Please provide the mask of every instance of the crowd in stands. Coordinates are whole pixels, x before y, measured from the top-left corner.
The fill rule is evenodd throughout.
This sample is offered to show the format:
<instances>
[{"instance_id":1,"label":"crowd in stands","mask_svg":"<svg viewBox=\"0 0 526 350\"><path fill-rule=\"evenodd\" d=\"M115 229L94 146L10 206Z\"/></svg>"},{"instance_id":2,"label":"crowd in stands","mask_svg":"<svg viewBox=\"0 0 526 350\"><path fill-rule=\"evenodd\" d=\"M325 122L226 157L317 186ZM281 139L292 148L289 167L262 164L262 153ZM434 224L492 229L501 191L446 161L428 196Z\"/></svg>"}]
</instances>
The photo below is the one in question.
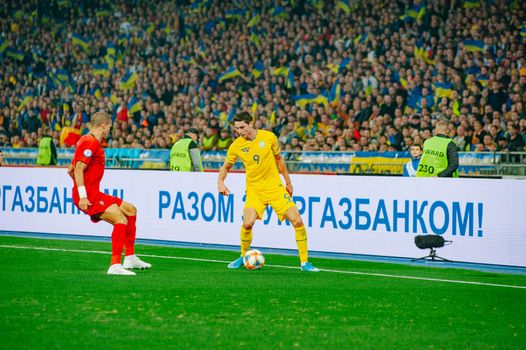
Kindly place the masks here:
<instances>
[{"instance_id":1,"label":"crowd in stands","mask_svg":"<svg viewBox=\"0 0 526 350\"><path fill-rule=\"evenodd\" d=\"M228 123L235 113L245 110L253 113L256 127L274 131L284 150L367 151L402 151L431 137L436 120L449 120L450 135L461 151L524 151L526 136L526 1L499 0L241 0L233 1L211 0L180 1L108 0L4 1L0 6L0 147L36 147L46 128L52 128L57 145L71 148L79 134L86 132L90 114L106 109L116 120L107 147L168 148L190 128L199 129L202 150L225 149L232 134Z\"/></svg>"}]
</instances>

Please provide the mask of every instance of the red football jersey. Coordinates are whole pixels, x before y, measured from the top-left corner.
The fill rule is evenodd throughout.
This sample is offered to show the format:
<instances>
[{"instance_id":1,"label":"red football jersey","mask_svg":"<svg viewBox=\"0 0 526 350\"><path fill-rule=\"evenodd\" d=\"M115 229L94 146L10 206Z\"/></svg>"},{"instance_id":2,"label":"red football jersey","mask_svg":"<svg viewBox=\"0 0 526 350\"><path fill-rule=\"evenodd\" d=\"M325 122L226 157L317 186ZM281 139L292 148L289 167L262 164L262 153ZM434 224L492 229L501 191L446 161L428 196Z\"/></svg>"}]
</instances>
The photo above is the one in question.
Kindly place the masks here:
<instances>
[{"instance_id":1,"label":"red football jersey","mask_svg":"<svg viewBox=\"0 0 526 350\"><path fill-rule=\"evenodd\" d=\"M99 185L104 173L105 165L105 155L101 144L92 134L88 134L81 137L77 143L72 163L74 167L77 161L80 161L86 163L87 167L84 172L84 183L89 198L91 193L99 192ZM76 184L74 181L74 193L77 193Z\"/></svg>"}]
</instances>

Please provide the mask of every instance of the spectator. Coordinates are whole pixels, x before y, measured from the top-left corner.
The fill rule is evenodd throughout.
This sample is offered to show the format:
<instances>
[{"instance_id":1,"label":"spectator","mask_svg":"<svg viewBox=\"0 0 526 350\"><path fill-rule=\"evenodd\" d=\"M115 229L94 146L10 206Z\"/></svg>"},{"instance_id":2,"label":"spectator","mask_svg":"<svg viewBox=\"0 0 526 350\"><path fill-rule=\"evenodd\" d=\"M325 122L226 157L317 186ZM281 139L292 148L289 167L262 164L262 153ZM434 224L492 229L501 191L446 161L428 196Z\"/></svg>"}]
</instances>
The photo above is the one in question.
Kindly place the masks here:
<instances>
[{"instance_id":1,"label":"spectator","mask_svg":"<svg viewBox=\"0 0 526 350\"><path fill-rule=\"evenodd\" d=\"M410 146L409 151L412 158L411 160L404 165L403 176L406 177L416 177L416 174L422 153L422 149L421 145L417 144Z\"/></svg>"}]
</instances>

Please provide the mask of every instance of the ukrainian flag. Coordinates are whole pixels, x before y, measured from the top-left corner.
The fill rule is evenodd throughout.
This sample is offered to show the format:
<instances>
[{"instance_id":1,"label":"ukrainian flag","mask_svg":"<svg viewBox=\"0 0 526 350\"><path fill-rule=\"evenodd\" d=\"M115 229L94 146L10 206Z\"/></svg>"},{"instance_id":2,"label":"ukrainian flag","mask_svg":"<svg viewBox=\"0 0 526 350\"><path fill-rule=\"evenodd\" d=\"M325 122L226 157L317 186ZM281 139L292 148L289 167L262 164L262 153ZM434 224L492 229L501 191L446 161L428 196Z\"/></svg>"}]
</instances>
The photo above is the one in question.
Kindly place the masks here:
<instances>
[{"instance_id":1,"label":"ukrainian flag","mask_svg":"<svg viewBox=\"0 0 526 350\"><path fill-rule=\"evenodd\" d=\"M69 79L70 75L68 71L64 69L56 69L55 71L55 75L59 82L63 84L64 85L66 85Z\"/></svg>"},{"instance_id":2,"label":"ukrainian flag","mask_svg":"<svg viewBox=\"0 0 526 350\"><path fill-rule=\"evenodd\" d=\"M290 89L294 88L295 84L294 76L292 70L289 69L288 71L286 83L286 87L289 89Z\"/></svg>"},{"instance_id":3,"label":"ukrainian flag","mask_svg":"<svg viewBox=\"0 0 526 350\"><path fill-rule=\"evenodd\" d=\"M451 99L453 96L453 90L454 86L453 84L448 82L442 83L437 82L433 84L433 85L435 89L436 96L440 98L446 97Z\"/></svg>"},{"instance_id":4,"label":"ukrainian flag","mask_svg":"<svg viewBox=\"0 0 526 350\"><path fill-rule=\"evenodd\" d=\"M138 77L137 73L128 71L126 73L121 79L119 83L119 89L123 90L127 90L133 88Z\"/></svg>"},{"instance_id":5,"label":"ukrainian flag","mask_svg":"<svg viewBox=\"0 0 526 350\"><path fill-rule=\"evenodd\" d=\"M249 39L254 45L258 47L260 43L259 36L256 32L252 31L251 35L250 35Z\"/></svg>"},{"instance_id":6,"label":"ukrainian flag","mask_svg":"<svg viewBox=\"0 0 526 350\"><path fill-rule=\"evenodd\" d=\"M107 49L106 51L107 55L116 56L116 49L115 45L111 40L107 45Z\"/></svg>"},{"instance_id":7,"label":"ukrainian flag","mask_svg":"<svg viewBox=\"0 0 526 350\"><path fill-rule=\"evenodd\" d=\"M5 40L1 38L0 39L0 53L3 53L7 48L9 43Z\"/></svg>"},{"instance_id":8,"label":"ukrainian flag","mask_svg":"<svg viewBox=\"0 0 526 350\"><path fill-rule=\"evenodd\" d=\"M338 73L342 72L344 68L348 68L350 67L351 59L347 57L345 58L344 58L340 64L338 71Z\"/></svg>"},{"instance_id":9,"label":"ukrainian flag","mask_svg":"<svg viewBox=\"0 0 526 350\"><path fill-rule=\"evenodd\" d=\"M526 25L524 25L520 27L520 35L524 40L526 37ZM0 51L1 53L1 48Z\"/></svg>"},{"instance_id":10,"label":"ukrainian flag","mask_svg":"<svg viewBox=\"0 0 526 350\"><path fill-rule=\"evenodd\" d=\"M487 76L481 75L480 74L477 78L477 80L483 87L487 87L488 85L489 80Z\"/></svg>"},{"instance_id":11,"label":"ukrainian flag","mask_svg":"<svg viewBox=\"0 0 526 350\"><path fill-rule=\"evenodd\" d=\"M112 69L114 67L115 63L115 56L107 54L105 57L105 61L106 61L109 67L110 68Z\"/></svg>"},{"instance_id":12,"label":"ukrainian flag","mask_svg":"<svg viewBox=\"0 0 526 350\"><path fill-rule=\"evenodd\" d=\"M246 16L246 10L241 9L237 9L235 10L226 10L225 13L225 18L227 19L231 19L240 20L241 18Z\"/></svg>"},{"instance_id":13,"label":"ukrainian flag","mask_svg":"<svg viewBox=\"0 0 526 350\"><path fill-rule=\"evenodd\" d=\"M475 52L481 52L485 51L483 41L479 40L466 40L463 42L464 48L466 51Z\"/></svg>"},{"instance_id":14,"label":"ukrainian flag","mask_svg":"<svg viewBox=\"0 0 526 350\"><path fill-rule=\"evenodd\" d=\"M196 63L194 59L190 56L182 56L180 60L182 60L180 61L186 64L194 64Z\"/></svg>"},{"instance_id":15,"label":"ukrainian flag","mask_svg":"<svg viewBox=\"0 0 526 350\"><path fill-rule=\"evenodd\" d=\"M339 77L338 79L336 79L332 87L331 88L329 95L329 102L333 104L338 104L340 100L341 92L341 86L339 81Z\"/></svg>"},{"instance_id":16,"label":"ukrainian flag","mask_svg":"<svg viewBox=\"0 0 526 350\"><path fill-rule=\"evenodd\" d=\"M20 107L19 105L18 110L19 110L23 109L21 108L28 105L33 99L31 92L32 91L28 91L21 102Z\"/></svg>"},{"instance_id":17,"label":"ukrainian flag","mask_svg":"<svg viewBox=\"0 0 526 350\"><path fill-rule=\"evenodd\" d=\"M228 80L241 75L240 71L235 67L234 66L230 66L230 67L218 76L217 77L218 82L221 83L224 81Z\"/></svg>"},{"instance_id":18,"label":"ukrainian flag","mask_svg":"<svg viewBox=\"0 0 526 350\"><path fill-rule=\"evenodd\" d=\"M142 103L135 95L129 102L127 106L128 110L128 112L131 114L135 114L133 113L137 112L141 111L142 107Z\"/></svg>"},{"instance_id":19,"label":"ukrainian flag","mask_svg":"<svg viewBox=\"0 0 526 350\"><path fill-rule=\"evenodd\" d=\"M230 111L226 118L227 123L228 122L232 122L231 121L235 115L237 111L237 108L235 107L233 107Z\"/></svg>"},{"instance_id":20,"label":"ukrainian flag","mask_svg":"<svg viewBox=\"0 0 526 350\"><path fill-rule=\"evenodd\" d=\"M417 59L422 59L424 55L424 51L422 39L420 38L419 38L416 43L414 49L414 54Z\"/></svg>"},{"instance_id":21,"label":"ukrainian flag","mask_svg":"<svg viewBox=\"0 0 526 350\"><path fill-rule=\"evenodd\" d=\"M72 43L82 48L83 51L89 51L89 40L86 38L78 34L74 33L72 33L71 37L72 39Z\"/></svg>"},{"instance_id":22,"label":"ukrainian flag","mask_svg":"<svg viewBox=\"0 0 526 350\"><path fill-rule=\"evenodd\" d=\"M369 39L369 32L366 33L362 34L361 34L354 38L356 39L353 40L354 44L355 45L356 45L367 42Z\"/></svg>"},{"instance_id":23,"label":"ukrainian flag","mask_svg":"<svg viewBox=\"0 0 526 350\"><path fill-rule=\"evenodd\" d=\"M280 75L285 77L288 76L289 72L289 68L287 67L282 66L282 67L275 68L273 71L273 75L275 76L279 76Z\"/></svg>"},{"instance_id":24,"label":"ukrainian flag","mask_svg":"<svg viewBox=\"0 0 526 350\"><path fill-rule=\"evenodd\" d=\"M337 3L337 8L338 8L344 12L348 15L350 14L351 10L348 0L338 0Z\"/></svg>"},{"instance_id":25,"label":"ukrainian flag","mask_svg":"<svg viewBox=\"0 0 526 350\"><path fill-rule=\"evenodd\" d=\"M288 18L288 13L286 12L284 7L280 5L276 5L272 10L272 17L277 18Z\"/></svg>"},{"instance_id":26,"label":"ukrainian flag","mask_svg":"<svg viewBox=\"0 0 526 350\"><path fill-rule=\"evenodd\" d=\"M295 104L301 107L303 107L308 104L313 103L316 101L317 95L313 94L301 94L303 95L298 95L293 97L293 102L294 100Z\"/></svg>"},{"instance_id":27,"label":"ukrainian flag","mask_svg":"<svg viewBox=\"0 0 526 350\"><path fill-rule=\"evenodd\" d=\"M93 75L101 75L107 77L110 75L108 64L94 64L93 67L92 71Z\"/></svg>"},{"instance_id":28,"label":"ukrainian flag","mask_svg":"<svg viewBox=\"0 0 526 350\"><path fill-rule=\"evenodd\" d=\"M201 41L198 46L198 51L197 49L199 56L201 56L203 59L206 55L206 47Z\"/></svg>"},{"instance_id":29,"label":"ukrainian flag","mask_svg":"<svg viewBox=\"0 0 526 350\"><path fill-rule=\"evenodd\" d=\"M261 17L258 13L251 18L247 24L247 27L251 28L252 27L260 23L261 21Z\"/></svg>"},{"instance_id":30,"label":"ukrainian flag","mask_svg":"<svg viewBox=\"0 0 526 350\"><path fill-rule=\"evenodd\" d=\"M474 8L478 8L480 7L480 3L479 0L464 0L463 5L463 7L467 9Z\"/></svg>"},{"instance_id":31,"label":"ukrainian flag","mask_svg":"<svg viewBox=\"0 0 526 350\"><path fill-rule=\"evenodd\" d=\"M24 59L25 54L24 51L18 50L16 50L12 48L9 48L5 50L6 56L18 61L23 61Z\"/></svg>"},{"instance_id":32,"label":"ukrainian flag","mask_svg":"<svg viewBox=\"0 0 526 350\"><path fill-rule=\"evenodd\" d=\"M261 61L259 61L254 64L254 65L251 72L254 77L257 78L262 74L265 68L263 62Z\"/></svg>"}]
</instances>

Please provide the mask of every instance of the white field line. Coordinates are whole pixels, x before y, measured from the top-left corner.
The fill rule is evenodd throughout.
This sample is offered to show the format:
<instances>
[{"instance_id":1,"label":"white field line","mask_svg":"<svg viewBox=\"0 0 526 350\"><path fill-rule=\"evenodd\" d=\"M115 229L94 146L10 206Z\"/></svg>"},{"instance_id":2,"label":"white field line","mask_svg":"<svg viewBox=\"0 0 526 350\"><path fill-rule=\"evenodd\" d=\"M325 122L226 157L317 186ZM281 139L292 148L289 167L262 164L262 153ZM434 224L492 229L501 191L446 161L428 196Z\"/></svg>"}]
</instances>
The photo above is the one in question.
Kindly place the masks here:
<instances>
[{"instance_id":1,"label":"white field line","mask_svg":"<svg viewBox=\"0 0 526 350\"><path fill-rule=\"evenodd\" d=\"M520 289L526 289L526 286L511 285L480 282L473 281L453 280L443 279L400 275L396 275L377 273L327 269L319 269L323 272L343 274L358 275L391 278L415 280L448 283L497 287ZM98 254L109 255L112 253L105 251L70 249L52 248L33 246L9 245L0 245L0 248L13 249L38 250L45 251L68 252L75 253ZM141 257L146 257L162 259L170 259L217 263L228 264L230 261L196 258L172 256L168 256L147 254L140 254ZM299 270L299 267L294 266L274 265L264 265L267 267L286 269L295 269Z\"/></svg>"}]
</instances>

